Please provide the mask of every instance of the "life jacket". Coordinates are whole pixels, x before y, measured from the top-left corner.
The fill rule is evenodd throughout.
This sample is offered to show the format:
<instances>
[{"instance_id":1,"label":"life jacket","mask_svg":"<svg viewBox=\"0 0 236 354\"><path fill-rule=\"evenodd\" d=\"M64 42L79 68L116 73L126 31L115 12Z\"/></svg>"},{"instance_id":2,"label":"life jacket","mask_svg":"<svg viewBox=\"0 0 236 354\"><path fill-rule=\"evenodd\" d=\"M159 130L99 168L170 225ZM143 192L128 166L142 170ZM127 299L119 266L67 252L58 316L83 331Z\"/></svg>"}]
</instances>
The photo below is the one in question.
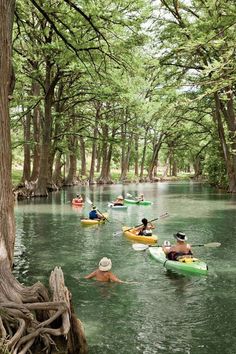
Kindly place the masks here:
<instances>
[{"instance_id":1,"label":"life jacket","mask_svg":"<svg viewBox=\"0 0 236 354\"><path fill-rule=\"evenodd\" d=\"M141 230L140 230L138 235L149 236L153 235L152 234L152 230L151 229L147 229L144 225Z\"/></svg>"},{"instance_id":2,"label":"life jacket","mask_svg":"<svg viewBox=\"0 0 236 354\"><path fill-rule=\"evenodd\" d=\"M171 252L167 254L167 258L170 260L176 261L180 261L180 260L185 258L185 259L189 258L191 259L193 254L192 253L190 249L188 252L189 253L179 252L171 251ZM182 261L183 263L183 260Z\"/></svg>"}]
</instances>

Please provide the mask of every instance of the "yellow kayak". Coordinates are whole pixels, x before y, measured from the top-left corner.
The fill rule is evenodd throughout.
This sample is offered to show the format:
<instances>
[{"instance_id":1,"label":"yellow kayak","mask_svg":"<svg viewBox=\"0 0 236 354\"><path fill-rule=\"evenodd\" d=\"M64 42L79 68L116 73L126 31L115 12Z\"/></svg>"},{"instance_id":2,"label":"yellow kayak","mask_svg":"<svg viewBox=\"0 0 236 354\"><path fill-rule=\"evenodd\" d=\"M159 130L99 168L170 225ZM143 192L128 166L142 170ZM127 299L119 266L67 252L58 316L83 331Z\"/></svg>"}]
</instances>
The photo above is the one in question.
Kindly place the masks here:
<instances>
[{"instance_id":1,"label":"yellow kayak","mask_svg":"<svg viewBox=\"0 0 236 354\"><path fill-rule=\"evenodd\" d=\"M84 225L93 225L105 223L107 218L108 218L108 213L102 213L106 219L91 219L87 218L85 219L81 219L81 224Z\"/></svg>"},{"instance_id":2,"label":"yellow kayak","mask_svg":"<svg viewBox=\"0 0 236 354\"><path fill-rule=\"evenodd\" d=\"M151 244L157 243L158 237L155 235L150 236L146 236L138 235L136 234L134 229L129 229L131 228L126 226L122 228L123 230L124 235L128 238L135 241L142 243L146 243Z\"/></svg>"}]
</instances>

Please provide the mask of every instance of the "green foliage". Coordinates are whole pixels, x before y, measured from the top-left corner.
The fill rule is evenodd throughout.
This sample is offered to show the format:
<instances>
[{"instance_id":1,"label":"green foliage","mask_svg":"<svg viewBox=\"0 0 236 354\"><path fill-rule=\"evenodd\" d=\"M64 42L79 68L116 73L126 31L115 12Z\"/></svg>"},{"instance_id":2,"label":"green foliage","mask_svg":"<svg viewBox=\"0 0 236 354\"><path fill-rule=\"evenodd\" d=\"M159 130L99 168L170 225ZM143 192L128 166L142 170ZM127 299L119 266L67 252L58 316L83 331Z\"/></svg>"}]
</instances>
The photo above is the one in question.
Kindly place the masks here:
<instances>
[{"instance_id":1,"label":"green foliage","mask_svg":"<svg viewBox=\"0 0 236 354\"><path fill-rule=\"evenodd\" d=\"M208 175L208 180L210 184L216 187L224 189L227 189L228 183L227 174L224 162L219 152L219 148L215 145L208 149L207 157L206 157L203 170L206 175Z\"/></svg>"}]
</instances>

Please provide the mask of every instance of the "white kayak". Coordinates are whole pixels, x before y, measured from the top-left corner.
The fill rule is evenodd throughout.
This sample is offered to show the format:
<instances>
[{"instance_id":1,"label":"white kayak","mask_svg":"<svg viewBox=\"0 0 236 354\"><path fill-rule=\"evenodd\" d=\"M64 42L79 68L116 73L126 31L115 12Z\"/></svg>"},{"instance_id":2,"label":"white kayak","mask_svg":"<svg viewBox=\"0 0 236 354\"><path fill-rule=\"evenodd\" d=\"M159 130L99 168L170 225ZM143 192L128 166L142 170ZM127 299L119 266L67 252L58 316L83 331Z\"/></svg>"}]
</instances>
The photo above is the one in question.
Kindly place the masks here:
<instances>
[{"instance_id":1,"label":"white kayak","mask_svg":"<svg viewBox=\"0 0 236 354\"><path fill-rule=\"evenodd\" d=\"M108 207L112 208L114 210L126 210L127 208L127 206L125 205L115 205L112 203L108 203Z\"/></svg>"}]
</instances>

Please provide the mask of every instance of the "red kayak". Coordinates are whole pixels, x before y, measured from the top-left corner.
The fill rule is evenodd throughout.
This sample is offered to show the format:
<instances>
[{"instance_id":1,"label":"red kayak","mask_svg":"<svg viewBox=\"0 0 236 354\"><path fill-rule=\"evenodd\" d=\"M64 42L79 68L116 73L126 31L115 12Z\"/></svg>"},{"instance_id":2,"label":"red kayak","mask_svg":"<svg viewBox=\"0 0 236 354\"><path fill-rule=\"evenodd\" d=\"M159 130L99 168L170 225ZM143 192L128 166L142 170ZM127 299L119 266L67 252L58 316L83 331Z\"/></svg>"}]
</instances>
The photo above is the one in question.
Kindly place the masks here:
<instances>
[{"instance_id":1,"label":"red kayak","mask_svg":"<svg viewBox=\"0 0 236 354\"><path fill-rule=\"evenodd\" d=\"M72 205L75 206L83 206L84 204L83 199L74 198L72 201Z\"/></svg>"}]
</instances>

